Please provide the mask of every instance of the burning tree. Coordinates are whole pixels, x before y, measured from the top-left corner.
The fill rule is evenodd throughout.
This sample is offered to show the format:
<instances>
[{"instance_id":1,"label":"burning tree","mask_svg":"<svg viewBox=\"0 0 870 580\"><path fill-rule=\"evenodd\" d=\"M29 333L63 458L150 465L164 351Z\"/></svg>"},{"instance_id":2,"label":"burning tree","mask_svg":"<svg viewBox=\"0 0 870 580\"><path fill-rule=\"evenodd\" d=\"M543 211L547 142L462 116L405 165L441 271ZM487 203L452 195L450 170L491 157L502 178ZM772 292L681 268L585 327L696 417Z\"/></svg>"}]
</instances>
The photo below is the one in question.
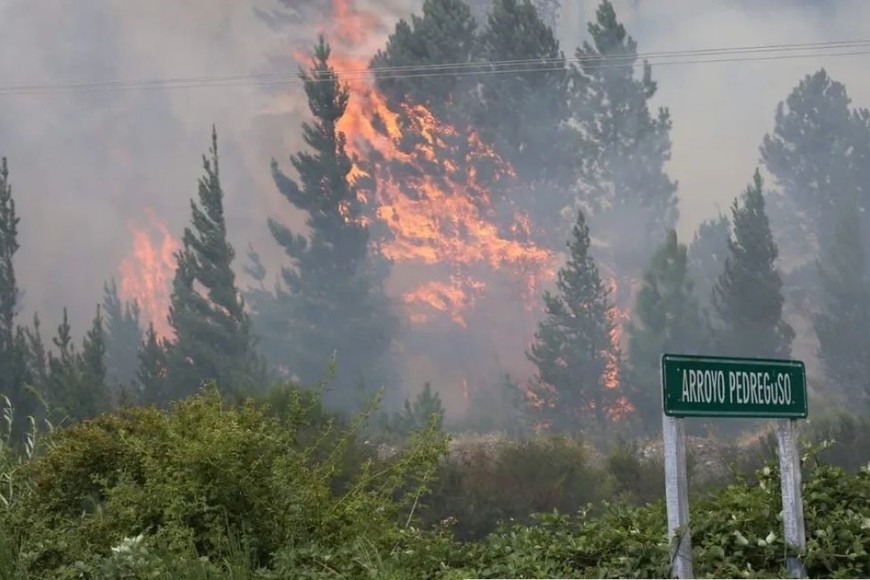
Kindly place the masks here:
<instances>
[{"instance_id":1,"label":"burning tree","mask_svg":"<svg viewBox=\"0 0 870 580\"><path fill-rule=\"evenodd\" d=\"M476 33L478 27L469 7L463 0L424 0L420 15L411 15L410 22L400 19L383 50L379 50L371 61L370 66L375 76L377 88L386 98L388 105L396 111L402 104L418 104L426 107L442 119L451 114L450 121L457 121L457 115L463 115L467 108L462 106L467 101L475 80L471 75L453 74L450 67L446 67L445 63L469 64L476 59L478 48ZM408 76L393 72L396 67L439 67L437 76L414 75Z\"/></svg>"},{"instance_id":2,"label":"burning tree","mask_svg":"<svg viewBox=\"0 0 870 580\"><path fill-rule=\"evenodd\" d=\"M335 394L325 399L346 402L359 384L376 388L385 385L396 387L388 357L398 322L382 289L387 272L381 259L370 245L366 214L368 198L363 190L363 183L371 189L373 182L354 170L354 162L347 152L345 134L337 128L346 117L349 95L348 87L342 85L330 63L331 49L322 36L314 51L313 62L308 72L301 74L314 122L303 124L304 139L310 148L291 157L291 164L299 176L297 181L282 172L274 160L272 166L275 183L282 195L296 208L307 213L308 236L296 233L274 219L269 221L270 230L291 261L291 266L282 269L282 280L286 289L273 297L280 302L279 308L269 308L270 312L283 314L284 335L280 338L285 356L272 363L288 370L306 384L312 384L324 378L332 352L337 355L337 368L333 383Z\"/></svg>"},{"instance_id":3,"label":"burning tree","mask_svg":"<svg viewBox=\"0 0 870 580\"><path fill-rule=\"evenodd\" d=\"M568 245L570 254L567 263L559 270L557 284L558 296L546 291L544 297L546 317L540 324L530 351L527 355L537 369L537 376L530 389L530 396L538 404L543 421L553 430L585 430L590 428L590 418L599 429L605 425L609 412L617 402L618 374L613 365L618 363L620 355L618 347L611 339L614 328L608 289L603 282L595 262L589 253L590 245L589 227L581 210L573 229L573 236Z\"/></svg>"},{"instance_id":4,"label":"burning tree","mask_svg":"<svg viewBox=\"0 0 870 580\"><path fill-rule=\"evenodd\" d=\"M133 236L133 253L124 259L119 266L120 279L119 288L119 298L126 302L134 302L139 305L142 318L154 327L158 335L167 339L173 332L167 317L170 296L170 291L175 265L174 255L179 245L177 241L170 233L166 225L150 208L145 211L151 226L159 232L160 242L155 245L148 230L131 223L127 225Z\"/></svg>"}]
</instances>

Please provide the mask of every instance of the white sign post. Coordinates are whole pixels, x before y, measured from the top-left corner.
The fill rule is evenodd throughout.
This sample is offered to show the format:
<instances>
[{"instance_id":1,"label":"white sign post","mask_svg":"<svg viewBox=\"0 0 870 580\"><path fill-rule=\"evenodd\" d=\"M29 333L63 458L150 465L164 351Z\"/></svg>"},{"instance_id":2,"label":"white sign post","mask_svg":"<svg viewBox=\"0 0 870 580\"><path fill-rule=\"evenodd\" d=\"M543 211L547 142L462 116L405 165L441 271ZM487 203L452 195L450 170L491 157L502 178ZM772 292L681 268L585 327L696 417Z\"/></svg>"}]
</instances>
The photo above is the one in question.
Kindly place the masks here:
<instances>
[{"instance_id":1,"label":"white sign post","mask_svg":"<svg viewBox=\"0 0 870 580\"><path fill-rule=\"evenodd\" d=\"M689 509L685 438L682 420L673 417L663 416L664 460L668 529L668 535L671 542L671 572L673 578L693 578L691 535L689 527Z\"/></svg>"},{"instance_id":2,"label":"white sign post","mask_svg":"<svg viewBox=\"0 0 870 580\"><path fill-rule=\"evenodd\" d=\"M781 477L781 488L783 509L784 541L791 552L786 561L789 572L792 578L806 578L806 572L800 559L792 553L805 554L806 542L804 516L801 494L801 471L799 450L797 444L796 421L792 419L779 419L776 428Z\"/></svg>"},{"instance_id":3,"label":"white sign post","mask_svg":"<svg viewBox=\"0 0 870 580\"><path fill-rule=\"evenodd\" d=\"M685 433L682 422L682 417L733 417L778 418L776 428L781 476L784 540L789 549L785 564L792 578L806 578L806 571L800 559L806 548L804 519L801 492L800 456L797 445L796 419L807 417L807 398L804 364L799 361L787 361L670 355L662 356L661 379L663 398L663 435L668 531L672 544L671 575L675 578L693 578L693 568L689 512Z\"/></svg>"}]
</instances>

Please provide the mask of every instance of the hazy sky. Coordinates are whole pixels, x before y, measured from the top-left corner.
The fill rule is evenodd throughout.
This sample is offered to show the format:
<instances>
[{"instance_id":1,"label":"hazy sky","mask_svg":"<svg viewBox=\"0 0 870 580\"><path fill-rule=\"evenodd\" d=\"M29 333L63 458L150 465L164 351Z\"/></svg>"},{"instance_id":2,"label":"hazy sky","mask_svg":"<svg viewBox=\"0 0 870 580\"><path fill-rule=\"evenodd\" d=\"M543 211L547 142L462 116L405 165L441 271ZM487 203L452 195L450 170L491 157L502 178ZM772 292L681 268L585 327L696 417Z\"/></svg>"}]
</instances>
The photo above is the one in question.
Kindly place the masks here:
<instances>
[{"instance_id":1,"label":"hazy sky","mask_svg":"<svg viewBox=\"0 0 870 580\"><path fill-rule=\"evenodd\" d=\"M92 314L104 280L116 274L119 261L132 250L128 223L147 225L144 209L151 206L178 233L188 220L188 204L201 171L200 156L207 150L211 123L218 123L230 229L240 255L250 240L268 254L274 254L265 225L267 215L289 220L288 206L272 186L268 167L272 155L283 162L299 145L298 115L271 117L262 113L274 104L274 90L283 90L282 107L289 112L304 110L303 92L297 82L279 86L235 86L111 91L49 92L14 96L0 94L0 154L8 157L22 224L19 275L26 292L26 309L39 308L47 330L56 327L63 304L71 306L73 323L79 332ZM0 0L0 87L120 80L141 80L223 76L277 71L274 57L289 56L293 44L311 44L317 27L316 9L329 2L310 0L302 22L271 30L256 16L254 8L269 9L273 0L152 0L144 3L119 0ZM653 73L660 86L656 103L670 107L674 121L674 153L669 172L680 182L681 235L689 235L699 221L726 207L748 182L757 161L760 138L771 128L776 105L804 75L824 65L833 77L845 83L855 104L870 107L870 89L864 56L773 61L655 66ZM870 3L859 0L832 2L673 0L617 0L617 10L644 52L859 39L870 36ZM566 1L560 32L567 53L586 37L585 25L598 3ZM359 4L378 7L389 25L418 5L419 1L371 0ZM381 44L375 37L364 50Z\"/></svg>"},{"instance_id":2,"label":"hazy sky","mask_svg":"<svg viewBox=\"0 0 870 580\"><path fill-rule=\"evenodd\" d=\"M682 236L691 236L699 221L721 210L727 211L732 199L748 185L759 158L758 148L764 134L772 130L776 107L805 75L825 67L833 78L845 83L855 106L870 107L870 78L866 73L869 54L853 56L827 56L763 61L654 65L653 75L659 86L655 104L670 108L673 120L673 158L668 170L679 182L681 220L679 229ZM716 48L747 47L870 39L870 3L856 0L614 0L617 12L643 53ZM588 38L585 23L593 17L599 2L565 2L561 34L567 51Z\"/></svg>"}]
</instances>

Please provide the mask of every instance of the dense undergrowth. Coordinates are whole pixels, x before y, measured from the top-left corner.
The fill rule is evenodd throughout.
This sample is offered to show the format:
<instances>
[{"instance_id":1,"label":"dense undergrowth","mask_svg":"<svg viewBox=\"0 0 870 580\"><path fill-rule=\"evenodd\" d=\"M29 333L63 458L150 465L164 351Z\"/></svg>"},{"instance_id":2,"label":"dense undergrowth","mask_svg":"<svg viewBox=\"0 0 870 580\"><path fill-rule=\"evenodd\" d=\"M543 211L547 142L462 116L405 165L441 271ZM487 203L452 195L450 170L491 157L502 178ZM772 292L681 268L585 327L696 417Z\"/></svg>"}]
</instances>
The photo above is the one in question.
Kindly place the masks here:
<instances>
[{"instance_id":1,"label":"dense undergrowth","mask_svg":"<svg viewBox=\"0 0 870 580\"><path fill-rule=\"evenodd\" d=\"M0 445L0 578L457 578L480 577L668 577L669 563L660 461L646 458L638 444L621 444L600 454L576 438L536 438L448 453L448 442L437 419L416 425L393 455L378 457L375 434L366 424L366 414L347 422L328 416L311 394L286 386L259 401L227 402L212 388L165 411L143 407L131 408L38 436L35 428L26 446ZM693 489L692 512L695 573L705 577L776 577L784 575L778 473L764 437L753 448L732 454L734 473ZM804 434L810 442L833 439L805 455L804 495L808 544L804 560L811 577L870 577L870 471L866 468L869 421L838 416Z\"/></svg>"}]
</instances>

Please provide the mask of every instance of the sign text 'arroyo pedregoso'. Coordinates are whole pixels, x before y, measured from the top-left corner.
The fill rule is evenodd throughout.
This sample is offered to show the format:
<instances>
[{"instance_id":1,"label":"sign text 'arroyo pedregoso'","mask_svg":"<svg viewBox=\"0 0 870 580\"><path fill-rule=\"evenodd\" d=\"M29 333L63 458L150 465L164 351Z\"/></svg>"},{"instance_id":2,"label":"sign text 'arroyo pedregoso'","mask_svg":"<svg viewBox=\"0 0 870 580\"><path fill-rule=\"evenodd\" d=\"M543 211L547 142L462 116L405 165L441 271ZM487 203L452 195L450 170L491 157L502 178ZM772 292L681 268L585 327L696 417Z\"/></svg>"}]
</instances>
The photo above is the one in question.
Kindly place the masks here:
<instances>
[{"instance_id":1,"label":"sign text 'arroyo pedregoso'","mask_svg":"<svg viewBox=\"0 0 870 580\"><path fill-rule=\"evenodd\" d=\"M667 416L682 417L698 416L703 417L802 418L807 417L807 396L804 364L800 361L675 355L665 354L662 359L662 379L664 411Z\"/></svg>"}]
</instances>

